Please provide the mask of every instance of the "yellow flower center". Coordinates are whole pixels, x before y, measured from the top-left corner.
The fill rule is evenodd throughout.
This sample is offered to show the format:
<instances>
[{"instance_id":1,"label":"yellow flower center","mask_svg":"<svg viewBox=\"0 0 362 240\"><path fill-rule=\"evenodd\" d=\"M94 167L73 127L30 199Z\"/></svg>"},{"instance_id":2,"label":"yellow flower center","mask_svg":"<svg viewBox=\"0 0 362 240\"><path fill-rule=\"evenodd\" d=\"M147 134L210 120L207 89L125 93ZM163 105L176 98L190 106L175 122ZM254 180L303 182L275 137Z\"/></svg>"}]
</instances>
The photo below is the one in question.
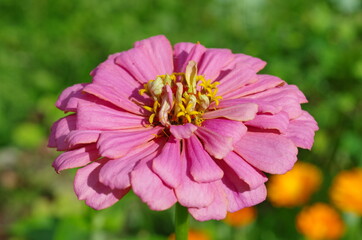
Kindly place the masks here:
<instances>
[{"instance_id":1,"label":"yellow flower center","mask_svg":"<svg viewBox=\"0 0 362 240\"><path fill-rule=\"evenodd\" d=\"M144 84L144 88L139 90L139 95L148 94L153 100L153 104L148 106L144 104L143 108L151 113L148 119L151 125L156 125L159 123L167 127L171 125L180 125L188 123L192 123L199 126L203 121L202 115L209 107L211 103L215 103L216 107L219 103L219 100L223 98L217 95L219 82L215 82L211 83L211 80L207 80L201 75L197 75L197 65L194 61L190 61L187 66L185 73L174 73L170 75L160 75L155 79L149 81L148 83Z\"/></svg>"}]
</instances>

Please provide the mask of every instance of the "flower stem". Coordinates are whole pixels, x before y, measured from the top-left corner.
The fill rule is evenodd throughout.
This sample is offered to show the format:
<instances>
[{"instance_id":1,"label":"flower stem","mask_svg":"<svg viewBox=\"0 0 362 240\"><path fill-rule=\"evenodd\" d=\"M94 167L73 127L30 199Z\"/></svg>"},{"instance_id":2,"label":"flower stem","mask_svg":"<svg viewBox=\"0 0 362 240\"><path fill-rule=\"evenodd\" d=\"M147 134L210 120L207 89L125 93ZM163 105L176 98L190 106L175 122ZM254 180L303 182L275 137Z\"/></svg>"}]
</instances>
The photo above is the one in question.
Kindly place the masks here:
<instances>
[{"instance_id":1,"label":"flower stem","mask_svg":"<svg viewBox=\"0 0 362 240\"><path fill-rule=\"evenodd\" d=\"M188 232L189 220L189 216L187 208L183 207L178 203L176 204L175 217L175 230L176 240L187 240L188 238Z\"/></svg>"}]
</instances>

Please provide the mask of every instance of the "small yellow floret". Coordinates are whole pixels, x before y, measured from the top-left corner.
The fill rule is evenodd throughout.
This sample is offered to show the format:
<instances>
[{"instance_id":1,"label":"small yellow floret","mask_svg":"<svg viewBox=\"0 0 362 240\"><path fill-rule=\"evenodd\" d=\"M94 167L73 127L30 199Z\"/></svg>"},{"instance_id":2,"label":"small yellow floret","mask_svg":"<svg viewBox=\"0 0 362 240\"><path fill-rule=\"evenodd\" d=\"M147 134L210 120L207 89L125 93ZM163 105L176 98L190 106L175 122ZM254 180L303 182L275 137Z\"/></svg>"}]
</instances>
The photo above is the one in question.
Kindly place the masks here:
<instances>
[{"instance_id":1,"label":"small yellow floret","mask_svg":"<svg viewBox=\"0 0 362 240\"><path fill-rule=\"evenodd\" d=\"M160 103L156 100L154 103L153 108L153 110L156 114L156 112L158 108L159 106L160 108Z\"/></svg>"},{"instance_id":2,"label":"small yellow floret","mask_svg":"<svg viewBox=\"0 0 362 240\"><path fill-rule=\"evenodd\" d=\"M141 96L148 90L144 89L140 89L139 91L139 95L141 95Z\"/></svg>"},{"instance_id":3,"label":"small yellow floret","mask_svg":"<svg viewBox=\"0 0 362 240\"><path fill-rule=\"evenodd\" d=\"M144 109L150 112L153 112L153 108L152 108L148 106L142 106Z\"/></svg>"},{"instance_id":4,"label":"small yellow floret","mask_svg":"<svg viewBox=\"0 0 362 240\"><path fill-rule=\"evenodd\" d=\"M177 117L185 116L185 112L179 112L177 115Z\"/></svg>"},{"instance_id":5,"label":"small yellow floret","mask_svg":"<svg viewBox=\"0 0 362 240\"><path fill-rule=\"evenodd\" d=\"M150 115L149 120L150 124L154 124L153 123L155 117L155 113L154 113Z\"/></svg>"}]
</instances>

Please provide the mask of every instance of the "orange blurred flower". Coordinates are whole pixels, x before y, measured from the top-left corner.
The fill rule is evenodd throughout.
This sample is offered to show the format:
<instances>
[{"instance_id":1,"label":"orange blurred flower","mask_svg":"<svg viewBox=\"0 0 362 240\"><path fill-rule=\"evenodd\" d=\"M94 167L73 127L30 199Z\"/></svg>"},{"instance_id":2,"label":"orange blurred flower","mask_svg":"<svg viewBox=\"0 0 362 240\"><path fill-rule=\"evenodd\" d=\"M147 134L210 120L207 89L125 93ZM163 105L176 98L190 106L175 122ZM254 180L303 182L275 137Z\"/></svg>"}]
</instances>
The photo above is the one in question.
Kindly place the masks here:
<instances>
[{"instance_id":1,"label":"orange blurred flower","mask_svg":"<svg viewBox=\"0 0 362 240\"><path fill-rule=\"evenodd\" d=\"M357 168L347 171L343 171L336 176L330 190L330 196L332 201L337 207L343 211L355 213L362 216L362 168Z\"/></svg>"},{"instance_id":2,"label":"orange blurred flower","mask_svg":"<svg viewBox=\"0 0 362 240\"><path fill-rule=\"evenodd\" d=\"M190 230L188 233L188 240L211 240L210 236L205 232L204 231L196 230ZM176 240L175 235L174 233L169 236L168 240Z\"/></svg>"},{"instance_id":3,"label":"orange blurred flower","mask_svg":"<svg viewBox=\"0 0 362 240\"><path fill-rule=\"evenodd\" d=\"M306 203L314 192L318 190L322 180L322 175L320 170L315 166L309 163L301 162L297 162L292 170L282 175L271 175L268 186L268 198L271 203L275 206L280 207L290 207L299 206Z\"/></svg>"},{"instance_id":4,"label":"orange blurred flower","mask_svg":"<svg viewBox=\"0 0 362 240\"><path fill-rule=\"evenodd\" d=\"M232 213L228 212L226 217L223 221L230 225L236 227L238 227L246 225L254 221L256 217L257 213L255 208L253 207L247 207Z\"/></svg>"},{"instance_id":5,"label":"orange blurred flower","mask_svg":"<svg viewBox=\"0 0 362 240\"><path fill-rule=\"evenodd\" d=\"M335 239L339 239L342 235L344 231L344 224L337 211L330 206L326 204L322 203L317 203L311 206L305 207L297 216L296 223L298 231L304 235L309 239L318 240Z\"/></svg>"}]
</instances>

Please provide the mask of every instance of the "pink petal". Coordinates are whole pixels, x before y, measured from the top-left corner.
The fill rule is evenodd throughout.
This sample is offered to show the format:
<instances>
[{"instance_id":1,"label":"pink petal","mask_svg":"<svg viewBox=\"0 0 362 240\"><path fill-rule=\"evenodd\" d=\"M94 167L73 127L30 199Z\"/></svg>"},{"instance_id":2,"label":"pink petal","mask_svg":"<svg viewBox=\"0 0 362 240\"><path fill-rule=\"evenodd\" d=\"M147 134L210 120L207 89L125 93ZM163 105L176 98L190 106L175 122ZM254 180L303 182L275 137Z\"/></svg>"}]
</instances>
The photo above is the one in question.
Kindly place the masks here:
<instances>
[{"instance_id":1,"label":"pink petal","mask_svg":"<svg viewBox=\"0 0 362 240\"><path fill-rule=\"evenodd\" d=\"M170 131L175 138L178 139L186 139L192 136L192 135L197 129L198 128L194 125L190 123L186 123L188 124L180 125L172 125L171 124Z\"/></svg>"},{"instance_id":2,"label":"pink petal","mask_svg":"<svg viewBox=\"0 0 362 240\"><path fill-rule=\"evenodd\" d=\"M139 128L143 127L145 119L144 117L127 112L123 111L120 109L116 109L112 107L101 104L93 103L79 103L78 107L77 122L77 128L81 130L112 130L134 128Z\"/></svg>"},{"instance_id":3,"label":"pink petal","mask_svg":"<svg viewBox=\"0 0 362 240\"><path fill-rule=\"evenodd\" d=\"M69 144L65 141L66 137L71 131L76 129L76 123L77 115L73 114L60 119L53 124L51 128L51 131L48 144L48 147L56 147L58 151L64 151L69 149Z\"/></svg>"},{"instance_id":4,"label":"pink petal","mask_svg":"<svg viewBox=\"0 0 362 240\"><path fill-rule=\"evenodd\" d=\"M115 203L120 199L129 192L129 188L125 189L119 189L113 190L99 182L99 172L102 166L107 160L99 160L101 161L94 162L85 167L78 170L75 177L74 184L74 189L77 196L79 200L85 200L86 204L94 209L99 210L109 207Z\"/></svg>"},{"instance_id":5,"label":"pink petal","mask_svg":"<svg viewBox=\"0 0 362 240\"><path fill-rule=\"evenodd\" d=\"M168 141L163 147L160 154L152 160L152 168L155 173L169 186L175 188L180 184L182 175L181 171L180 148L180 141L171 136Z\"/></svg>"},{"instance_id":6,"label":"pink petal","mask_svg":"<svg viewBox=\"0 0 362 240\"><path fill-rule=\"evenodd\" d=\"M252 94L253 94L264 91L268 89L274 88L278 86L278 85L282 85L286 83L285 82L279 78L274 76L268 75L257 75L257 81L253 83L236 90L222 96L226 99L233 98L238 98Z\"/></svg>"},{"instance_id":7,"label":"pink petal","mask_svg":"<svg viewBox=\"0 0 362 240\"><path fill-rule=\"evenodd\" d=\"M186 144L185 143L186 159L191 163L190 168L190 172L193 178L197 182L211 182L222 178L223 172L205 150L199 140L195 136L191 136L189 139L185 140Z\"/></svg>"},{"instance_id":8,"label":"pink petal","mask_svg":"<svg viewBox=\"0 0 362 240\"><path fill-rule=\"evenodd\" d=\"M302 111L302 115L295 119L291 120L289 125L284 135L285 136L289 139L293 141L297 147L299 147L307 149L311 149L314 142L314 137L315 133L318 129L318 127L317 123L314 119L308 112L304 111Z\"/></svg>"},{"instance_id":9,"label":"pink petal","mask_svg":"<svg viewBox=\"0 0 362 240\"><path fill-rule=\"evenodd\" d=\"M140 41L136 42L135 45L136 48L141 48L146 52L147 52L149 57L155 64L159 72L162 72L162 74L172 74L173 70L173 52L172 47L169 41L165 36L161 35L157 36L151 37L150 38Z\"/></svg>"},{"instance_id":10,"label":"pink petal","mask_svg":"<svg viewBox=\"0 0 362 240\"><path fill-rule=\"evenodd\" d=\"M195 182L190 174L189 170L191 163L190 161L186 159L185 152L184 150L181 154L181 165L182 177L181 184L175 188L175 193L177 197L178 202L182 205L186 207L190 207L201 208L210 205L214 198L214 192L211 183L201 183Z\"/></svg>"},{"instance_id":11,"label":"pink petal","mask_svg":"<svg viewBox=\"0 0 362 240\"><path fill-rule=\"evenodd\" d=\"M63 111L70 112L76 112L77 105L79 100L84 99L93 99L94 97L83 92L84 87L88 85L87 83L82 83L84 84L76 84L72 86L65 89L61 94L58 99L56 103L56 107Z\"/></svg>"},{"instance_id":12,"label":"pink petal","mask_svg":"<svg viewBox=\"0 0 362 240\"><path fill-rule=\"evenodd\" d=\"M153 60L148 54L148 50L140 47L136 47L138 48L133 48L127 51L121 52L115 59L115 63L121 67L133 76L133 78L142 83L146 83L150 80L155 79L157 75L165 74L164 72L160 72L156 64Z\"/></svg>"},{"instance_id":13,"label":"pink petal","mask_svg":"<svg viewBox=\"0 0 362 240\"><path fill-rule=\"evenodd\" d=\"M131 186L130 179L130 173L134 168L135 165L141 160L149 159L150 160L156 156L157 152L156 150L159 148L159 142L152 141L135 148L134 150L123 157L118 159L111 160L105 163L100 172L100 179L99 177L100 182L109 187L113 189L123 189Z\"/></svg>"},{"instance_id":14,"label":"pink petal","mask_svg":"<svg viewBox=\"0 0 362 240\"><path fill-rule=\"evenodd\" d=\"M173 189L165 185L162 181L156 174L152 172L151 167L151 161L141 161L135 168L131 173L131 182L133 191L137 195L153 210L161 211L170 208L173 204L177 202Z\"/></svg>"},{"instance_id":15,"label":"pink petal","mask_svg":"<svg viewBox=\"0 0 362 240\"><path fill-rule=\"evenodd\" d=\"M254 132L247 132L241 139L241 140L234 145L235 152L241 156L250 164L258 169L262 170L262 171L274 174L282 174L290 170L293 166L297 159L297 148L292 141L281 135L272 133Z\"/></svg>"},{"instance_id":16,"label":"pink petal","mask_svg":"<svg viewBox=\"0 0 362 240\"><path fill-rule=\"evenodd\" d=\"M235 58L235 60L234 60L236 64L240 64L245 65L257 72L264 68L266 64L266 62L258 58L243 54L234 54Z\"/></svg>"},{"instance_id":17,"label":"pink petal","mask_svg":"<svg viewBox=\"0 0 362 240\"><path fill-rule=\"evenodd\" d=\"M241 122L225 119L219 118L221 119L215 119L205 120L202 124L202 126L210 130L220 136L231 137L232 139L232 144L240 140L241 137L246 133L247 129L245 125Z\"/></svg>"},{"instance_id":18,"label":"pink petal","mask_svg":"<svg viewBox=\"0 0 362 240\"><path fill-rule=\"evenodd\" d=\"M96 160L99 156L97 149L95 145L96 144L93 144L80 148L68 151L63 153L56 158L52 165L56 171L58 173L66 169L68 169L80 167L84 166L91 162Z\"/></svg>"},{"instance_id":19,"label":"pink petal","mask_svg":"<svg viewBox=\"0 0 362 240\"><path fill-rule=\"evenodd\" d=\"M199 65L199 75L203 75L206 79L211 79L213 80L217 78L220 73L221 69L234 58L232 52L228 49L207 49L204 54Z\"/></svg>"},{"instance_id":20,"label":"pink petal","mask_svg":"<svg viewBox=\"0 0 362 240\"><path fill-rule=\"evenodd\" d=\"M218 106L218 108L226 108L240 104L251 103L257 104L258 106L258 112L261 113L269 113L274 114L279 112L283 109L281 108L283 107L274 105L269 102L260 100L258 99L243 98L239 99L234 99L222 100Z\"/></svg>"},{"instance_id":21,"label":"pink petal","mask_svg":"<svg viewBox=\"0 0 362 240\"><path fill-rule=\"evenodd\" d=\"M246 183L247 183L250 188L250 189L254 189L265 183L267 181L267 177L262 173L251 166L241 157L233 152L231 152L223 159L228 166L236 173L238 177ZM224 170L228 172L228 168Z\"/></svg>"},{"instance_id":22,"label":"pink petal","mask_svg":"<svg viewBox=\"0 0 362 240\"><path fill-rule=\"evenodd\" d=\"M189 208L189 212L196 220L201 221L205 221L214 219L215 220L220 220L225 218L227 213L227 208L228 202L225 195L221 185L222 185L221 181L216 181L218 182L212 183L215 194L214 193L215 198L209 206L202 208Z\"/></svg>"},{"instance_id":23,"label":"pink petal","mask_svg":"<svg viewBox=\"0 0 362 240\"><path fill-rule=\"evenodd\" d=\"M188 66L189 61L194 61L199 64L201 58L205 52L207 50L206 49L203 45L199 44L183 43L177 43L179 44L175 44L174 48L175 64L175 72L185 72L186 68L187 64Z\"/></svg>"},{"instance_id":24,"label":"pink petal","mask_svg":"<svg viewBox=\"0 0 362 240\"><path fill-rule=\"evenodd\" d=\"M298 97L298 100L300 104L304 103L308 103L308 101L305 96L303 92L301 91L300 90L296 85L286 85L282 86L282 87L284 91L288 91L294 94Z\"/></svg>"},{"instance_id":25,"label":"pink petal","mask_svg":"<svg viewBox=\"0 0 362 240\"><path fill-rule=\"evenodd\" d=\"M96 84L90 84L84 88L84 91L97 97L103 100L107 101L124 110L135 114L140 114L144 113L144 110L139 106L135 104L136 103L131 101L137 99L138 100L141 98L135 98L134 95L138 94L138 93L137 89L133 89L133 94L129 96L127 92L122 90L122 88L114 88L113 86L109 86ZM147 106L150 102L149 98L146 104ZM147 100L142 100L140 101L144 102Z\"/></svg>"},{"instance_id":26,"label":"pink petal","mask_svg":"<svg viewBox=\"0 0 362 240\"><path fill-rule=\"evenodd\" d=\"M264 184L263 184L258 187L254 189L250 189L250 187L242 180L235 173L231 168L221 161L220 160L220 165L225 171L227 173L222 180L224 193L228 201L228 212L234 212L246 207L249 207L260 203L265 200L266 196L266 188Z\"/></svg>"},{"instance_id":27,"label":"pink petal","mask_svg":"<svg viewBox=\"0 0 362 240\"><path fill-rule=\"evenodd\" d=\"M236 182L229 182L225 181L225 186L224 191L226 194L229 203L228 206L228 211L230 212L234 212L246 207L248 207L256 205L262 202L266 199L267 192L266 188L264 184L255 189L249 190L244 190L241 184Z\"/></svg>"},{"instance_id":28,"label":"pink petal","mask_svg":"<svg viewBox=\"0 0 362 240\"><path fill-rule=\"evenodd\" d=\"M269 89L265 91L248 96L248 98L256 99L261 100L282 108L286 112L288 113L290 119L296 118L301 115L301 108L300 104L306 102L306 100L303 94L296 86L290 85L285 85L283 86Z\"/></svg>"},{"instance_id":29,"label":"pink petal","mask_svg":"<svg viewBox=\"0 0 362 240\"><path fill-rule=\"evenodd\" d=\"M245 85L254 83L258 80L258 76L255 71L245 66L235 65L234 68L223 71L221 75L215 80L221 83L218 87L218 95L222 95L224 99L229 99L228 95L232 95L234 91L236 91L245 87Z\"/></svg>"},{"instance_id":30,"label":"pink petal","mask_svg":"<svg viewBox=\"0 0 362 240\"><path fill-rule=\"evenodd\" d=\"M181 72L181 69L185 62L188 55L195 45L194 43L186 42L179 42L181 43L176 43L174 46L174 52L173 50L174 56L174 66L175 72Z\"/></svg>"},{"instance_id":31,"label":"pink petal","mask_svg":"<svg viewBox=\"0 0 362 240\"><path fill-rule=\"evenodd\" d=\"M207 112L203 114L203 118L206 119L210 119L219 118L223 117L231 120L242 121L247 121L252 120L255 116L258 110L258 105L253 103L244 103L246 104L241 104L216 110Z\"/></svg>"},{"instance_id":32,"label":"pink petal","mask_svg":"<svg viewBox=\"0 0 362 240\"><path fill-rule=\"evenodd\" d=\"M117 90L122 92L125 96L131 97L141 102L144 98L139 95L135 89L142 87L141 83L135 79L125 70L116 64L115 63L115 58L120 55L118 53L112 55L104 62L98 65L96 69L92 71L91 75L93 76L92 82L97 85L107 86L112 87Z\"/></svg>"},{"instance_id":33,"label":"pink petal","mask_svg":"<svg viewBox=\"0 0 362 240\"><path fill-rule=\"evenodd\" d=\"M131 151L136 147L141 145L155 138L157 134L161 129L160 127L156 127L152 128L145 128L140 130L114 131L106 132L102 132L97 143L97 146L101 155L105 157L112 158L110 159L120 158L124 156Z\"/></svg>"},{"instance_id":34,"label":"pink petal","mask_svg":"<svg viewBox=\"0 0 362 240\"><path fill-rule=\"evenodd\" d=\"M197 131L195 133L202 141L205 149L209 154L218 159L221 159L226 156L229 152L233 150L233 139L230 137L222 135L217 132L215 132L204 127L199 127Z\"/></svg>"},{"instance_id":35,"label":"pink petal","mask_svg":"<svg viewBox=\"0 0 362 240\"><path fill-rule=\"evenodd\" d=\"M306 103L308 102L304 94L300 91L298 87L294 85L286 85L288 84L270 89L268 91L264 91L257 94L253 95L254 98L271 99L277 99L278 96L283 94L289 96L287 97L295 96L299 104Z\"/></svg>"},{"instance_id":36,"label":"pink petal","mask_svg":"<svg viewBox=\"0 0 362 240\"><path fill-rule=\"evenodd\" d=\"M107 59L107 60L100 64L94 69L90 72L90 74L93 78L97 73L97 71L103 66L101 65L108 64L115 64L115 61L116 57L121 53L116 53L109 55ZM109 85L105 83L109 81L105 79L104 78L101 84L108 85ZM96 82L100 83L99 81ZM110 86L111 85L112 85L111 83Z\"/></svg>"},{"instance_id":37,"label":"pink petal","mask_svg":"<svg viewBox=\"0 0 362 240\"><path fill-rule=\"evenodd\" d=\"M101 131L93 130L73 130L67 136L66 135L65 142L67 142L70 148L74 147L74 146L82 144L86 144L93 143L97 141L99 137L99 135Z\"/></svg>"},{"instance_id":38,"label":"pink petal","mask_svg":"<svg viewBox=\"0 0 362 240\"><path fill-rule=\"evenodd\" d=\"M289 117L287 113L282 111L278 113L273 115L269 114L257 114L254 119L251 120L247 122L246 121L244 125L251 126L263 129L275 129L279 130L279 132L283 133L287 130L289 123Z\"/></svg>"}]
</instances>

